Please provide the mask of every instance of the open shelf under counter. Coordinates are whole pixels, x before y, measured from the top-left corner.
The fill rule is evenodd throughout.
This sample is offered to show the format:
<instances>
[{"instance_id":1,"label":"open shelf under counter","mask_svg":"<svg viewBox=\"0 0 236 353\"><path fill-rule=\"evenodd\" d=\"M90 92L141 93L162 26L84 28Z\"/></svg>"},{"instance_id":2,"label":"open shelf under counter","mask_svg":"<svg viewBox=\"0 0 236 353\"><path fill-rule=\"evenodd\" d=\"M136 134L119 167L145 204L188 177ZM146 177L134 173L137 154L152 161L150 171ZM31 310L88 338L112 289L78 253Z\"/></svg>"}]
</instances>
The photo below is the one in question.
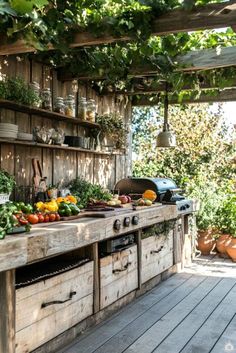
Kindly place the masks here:
<instances>
[{"instance_id":1,"label":"open shelf under counter","mask_svg":"<svg viewBox=\"0 0 236 353\"><path fill-rule=\"evenodd\" d=\"M29 147L35 147L48 148L52 149L57 150L71 151L88 153L100 155L122 155L125 154L119 151L110 152L104 151L99 151L86 149L75 147L57 145L53 145L45 144L34 142L18 140L0 138L0 144L4 143L5 144L21 145Z\"/></svg>"},{"instance_id":2,"label":"open shelf under counter","mask_svg":"<svg viewBox=\"0 0 236 353\"><path fill-rule=\"evenodd\" d=\"M92 122L79 120L78 118L70 117L67 116L62 114L47 110L30 106L25 105L10 101L0 99L0 109L3 108L16 111L23 113L40 116L41 117L43 117L54 120L66 121L70 123L76 124L87 128L99 128L100 126L99 124Z\"/></svg>"}]
</instances>

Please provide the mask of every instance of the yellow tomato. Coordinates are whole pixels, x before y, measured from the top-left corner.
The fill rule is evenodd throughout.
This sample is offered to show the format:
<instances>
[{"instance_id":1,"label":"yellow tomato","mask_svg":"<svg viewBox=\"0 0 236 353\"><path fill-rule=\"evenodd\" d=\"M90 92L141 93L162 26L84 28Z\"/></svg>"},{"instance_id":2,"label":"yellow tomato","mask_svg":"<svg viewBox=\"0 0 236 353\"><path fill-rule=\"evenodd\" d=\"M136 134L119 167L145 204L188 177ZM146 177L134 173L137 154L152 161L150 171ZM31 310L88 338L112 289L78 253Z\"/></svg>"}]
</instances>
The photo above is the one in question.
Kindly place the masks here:
<instances>
[{"instance_id":1,"label":"yellow tomato","mask_svg":"<svg viewBox=\"0 0 236 353\"><path fill-rule=\"evenodd\" d=\"M44 203L40 201L41 202L37 202L36 204L36 208L39 210L43 210L44 208Z\"/></svg>"},{"instance_id":2,"label":"yellow tomato","mask_svg":"<svg viewBox=\"0 0 236 353\"><path fill-rule=\"evenodd\" d=\"M57 203L60 203L65 201L65 198L61 197L58 197L56 200Z\"/></svg>"},{"instance_id":3,"label":"yellow tomato","mask_svg":"<svg viewBox=\"0 0 236 353\"><path fill-rule=\"evenodd\" d=\"M77 203L77 198L76 197L72 195L69 195L66 197L67 201L68 201L75 204Z\"/></svg>"},{"instance_id":4,"label":"yellow tomato","mask_svg":"<svg viewBox=\"0 0 236 353\"><path fill-rule=\"evenodd\" d=\"M51 212L55 212L58 211L58 206L52 203L48 203L47 206L47 210Z\"/></svg>"}]
</instances>

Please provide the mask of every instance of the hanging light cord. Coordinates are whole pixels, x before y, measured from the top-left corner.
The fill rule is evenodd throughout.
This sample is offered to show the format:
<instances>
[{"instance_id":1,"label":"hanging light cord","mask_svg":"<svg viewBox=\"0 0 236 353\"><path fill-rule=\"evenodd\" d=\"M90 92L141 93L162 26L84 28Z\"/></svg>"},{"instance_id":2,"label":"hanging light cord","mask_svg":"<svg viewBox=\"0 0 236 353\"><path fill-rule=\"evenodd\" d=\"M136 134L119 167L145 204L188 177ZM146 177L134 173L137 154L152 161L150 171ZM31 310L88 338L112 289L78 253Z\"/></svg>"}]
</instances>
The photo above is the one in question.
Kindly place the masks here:
<instances>
[{"instance_id":1,"label":"hanging light cord","mask_svg":"<svg viewBox=\"0 0 236 353\"><path fill-rule=\"evenodd\" d=\"M169 106L168 97L168 85L166 81L165 93L164 106L164 126L163 131L167 131L169 130L168 117L168 104Z\"/></svg>"}]
</instances>

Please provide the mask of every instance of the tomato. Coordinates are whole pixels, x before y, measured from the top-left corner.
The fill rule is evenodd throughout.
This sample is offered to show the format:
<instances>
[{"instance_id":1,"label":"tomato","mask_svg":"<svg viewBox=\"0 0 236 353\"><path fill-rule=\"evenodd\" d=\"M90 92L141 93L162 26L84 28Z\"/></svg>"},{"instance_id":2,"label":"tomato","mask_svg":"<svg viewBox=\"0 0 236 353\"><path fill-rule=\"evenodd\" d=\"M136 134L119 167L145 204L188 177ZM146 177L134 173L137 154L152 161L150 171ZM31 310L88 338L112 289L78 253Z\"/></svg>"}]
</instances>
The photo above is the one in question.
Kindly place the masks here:
<instances>
[{"instance_id":1,"label":"tomato","mask_svg":"<svg viewBox=\"0 0 236 353\"><path fill-rule=\"evenodd\" d=\"M59 214L58 213L54 214L56 215L56 221L60 221L60 217L61 218Z\"/></svg>"},{"instance_id":2,"label":"tomato","mask_svg":"<svg viewBox=\"0 0 236 353\"><path fill-rule=\"evenodd\" d=\"M32 224L37 224L39 221L39 219L37 215L35 214L29 214L28 218L27 216L28 221Z\"/></svg>"},{"instance_id":3,"label":"tomato","mask_svg":"<svg viewBox=\"0 0 236 353\"><path fill-rule=\"evenodd\" d=\"M52 222L56 220L56 216L55 213L51 213L50 215L49 213L49 221Z\"/></svg>"},{"instance_id":4,"label":"tomato","mask_svg":"<svg viewBox=\"0 0 236 353\"><path fill-rule=\"evenodd\" d=\"M29 223L28 220L23 217L19 218L19 223L22 225L27 225Z\"/></svg>"},{"instance_id":5,"label":"tomato","mask_svg":"<svg viewBox=\"0 0 236 353\"><path fill-rule=\"evenodd\" d=\"M45 214L44 218L44 222L49 222L49 215L47 214Z\"/></svg>"},{"instance_id":6,"label":"tomato","mask_svg":"<svg viewBox=\"0 0 236 353\"><path fill-rule=\"evenodd\" d=\"M38 218L39 222L40 223L44 222L44 216L42 214L38 214Z\"/></svg>"}]
</instances>

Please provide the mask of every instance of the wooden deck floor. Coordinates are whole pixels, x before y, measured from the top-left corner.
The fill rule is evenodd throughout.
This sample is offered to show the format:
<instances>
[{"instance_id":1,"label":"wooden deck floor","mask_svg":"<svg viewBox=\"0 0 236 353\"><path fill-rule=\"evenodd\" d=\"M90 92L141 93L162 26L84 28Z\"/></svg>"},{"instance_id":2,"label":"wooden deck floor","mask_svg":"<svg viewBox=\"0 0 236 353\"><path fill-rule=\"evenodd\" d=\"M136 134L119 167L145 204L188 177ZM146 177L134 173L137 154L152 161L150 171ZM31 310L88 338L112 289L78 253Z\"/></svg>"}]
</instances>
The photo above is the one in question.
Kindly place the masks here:
<instances>
[{"instance_id":1,"label":"wooden deck floor","mask_svg":"<svg viewBox=\"0 0 236 353\"><path fill-rule=\"evenodd\" d=\"M190 353L213 353L236 352L236 266L229 261L227 265L218 260L219 264L214 264L214 258L196 259L196 262L183 273L175 275L159 285L150 292L124 308L115 315L83 334L68 347L57 353ZM226 266L231 275L226 277L221 271L222 266Z\"/></svg>"}]
</instances>

